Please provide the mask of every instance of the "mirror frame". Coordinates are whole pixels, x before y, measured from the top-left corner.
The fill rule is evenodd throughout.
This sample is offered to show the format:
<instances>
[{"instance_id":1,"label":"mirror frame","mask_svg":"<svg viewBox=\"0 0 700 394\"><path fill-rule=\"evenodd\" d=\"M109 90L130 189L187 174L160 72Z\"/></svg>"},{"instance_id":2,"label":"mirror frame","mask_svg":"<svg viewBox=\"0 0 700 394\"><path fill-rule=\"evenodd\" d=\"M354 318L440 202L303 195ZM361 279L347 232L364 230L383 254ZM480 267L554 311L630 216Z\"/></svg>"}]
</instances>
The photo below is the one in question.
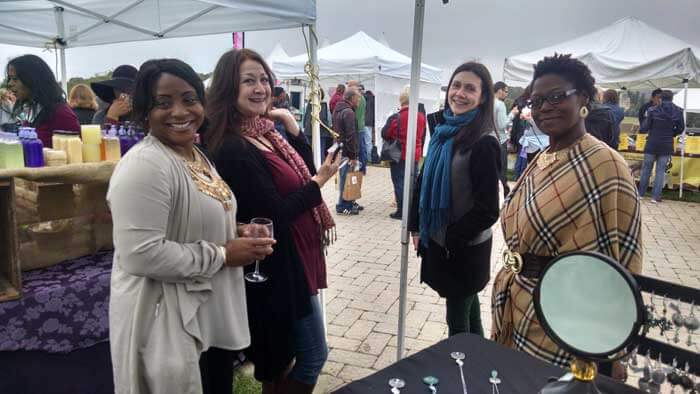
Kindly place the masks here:
<instances>
[{"instance_id":1,"label":"mirror frame","mask_svg":"<svg viewBox=\"0 0 700 394\"><path fill-rule=\"evenodd\" d=\"M628 270L610 257L597 252L587 251L579 251L563 254L558 256L548 263L544 269L535 287L533 294L533 304L538 320L546 334L556 343L572 355L598 361L610 361L620 357L610 359L609 356L619 352L628 346L640 337L640 330L646 318L642 296L640 288L636 281ZM560 338L553 330L545 317L540 304L540 297L542 278L544 278L549 269L562 259L575 255L582 255L596 258L602 260L601 263L606 263L620 273L631 289L636 303L636 320L630 332L623 343L609 351L601 353L589 353L573 347Z\"/></svg>"}]
</instances>

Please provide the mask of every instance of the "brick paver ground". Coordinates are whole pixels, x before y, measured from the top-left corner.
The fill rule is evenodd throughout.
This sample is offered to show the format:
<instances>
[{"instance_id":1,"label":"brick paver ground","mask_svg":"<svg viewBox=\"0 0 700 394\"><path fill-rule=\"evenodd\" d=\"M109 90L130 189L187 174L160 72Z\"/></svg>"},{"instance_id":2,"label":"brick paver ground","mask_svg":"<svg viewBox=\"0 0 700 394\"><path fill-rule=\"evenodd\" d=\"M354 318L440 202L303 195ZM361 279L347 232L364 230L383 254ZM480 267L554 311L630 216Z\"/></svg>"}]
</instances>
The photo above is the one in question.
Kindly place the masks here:
<instances>
[{"instance_id":1,"label":"brick paver ground","mask_svg":"<svg viewBox=\"0 0 700 394\"><path fill-rule=\"evenodd\" d=\"M363 186L363 197L359 202L366 207L358 216L337 216L338 241L330 248L327 261L329 289L325 292L330 353L316 392L325 393L354 380L362 378L396 361L400 255L400 221L387 217L395 208L391 207L393 195L388 168L370 167ZM700 205L670 201L652 205L646 198L642 205L645 254L643 274L694 287L700 287L700 257L697 252L700 242ZM409 355L433 344L447 336L444 301L432 289L420 283L418 258L411 252L409 260L409 279L406 327L406 347ZM490 307L491 284L480 294L482 318L485 332L489 334L491 326ZM501 231L494 231L492 262L492 278L500 267L499 256L504 245ZM330 181L322 191L332 211L338 195L334 184Z\"/></svg>"}]
</instances>

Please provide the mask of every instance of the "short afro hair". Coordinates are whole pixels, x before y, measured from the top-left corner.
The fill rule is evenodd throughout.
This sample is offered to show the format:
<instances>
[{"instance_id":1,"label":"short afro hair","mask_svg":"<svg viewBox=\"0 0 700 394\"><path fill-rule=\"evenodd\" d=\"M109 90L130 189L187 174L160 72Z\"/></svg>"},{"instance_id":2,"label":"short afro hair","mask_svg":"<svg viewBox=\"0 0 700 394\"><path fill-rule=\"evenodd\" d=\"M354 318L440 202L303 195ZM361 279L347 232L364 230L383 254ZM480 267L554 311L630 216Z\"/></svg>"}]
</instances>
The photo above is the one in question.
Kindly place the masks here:
<instances>
[{"instance_id":1,"label":"short afro hair","mask_svg":"<svg viewBox=\"0 0 700 394\"><path fill-rule=\"evenodd\" d=\"M586 95L589 99L589 103L595 101L597 93L595 86L595 80L591 73L590 69L581 61L571 57L571 54L556 54L555 52L554 56L546 57L538 62L534 67L533 83L537 79L545 75L552 74L557 75L570 82L578 92Z\"/></svg>"}]
</instances>

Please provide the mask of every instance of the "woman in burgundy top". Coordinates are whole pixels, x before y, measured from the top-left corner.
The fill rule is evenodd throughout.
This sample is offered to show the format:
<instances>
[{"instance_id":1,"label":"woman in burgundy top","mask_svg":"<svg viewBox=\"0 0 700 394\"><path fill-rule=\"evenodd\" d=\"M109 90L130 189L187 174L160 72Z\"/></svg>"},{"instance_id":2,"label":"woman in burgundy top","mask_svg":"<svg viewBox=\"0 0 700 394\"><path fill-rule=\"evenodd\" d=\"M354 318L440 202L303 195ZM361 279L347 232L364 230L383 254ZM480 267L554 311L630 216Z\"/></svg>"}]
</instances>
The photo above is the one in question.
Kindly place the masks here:
<instances>
[{"instance_id":1,"label":"woman in burgundy top","mask_svg":"<svg viewBox=\"0 0 700 394\"><path fill-rule=\"evenodd\" d=\"M13 59L8 63L6 71L9 89L15 94L16 100L12 115L20 122L36 129L38 136L45 147L52 147L51 138L54 130L80 132L80 125L77 117L65 100L64 94L53 73L47 64L40 57L33 55L24 55Z\"/></svg>"},{"instance_id":2,"label":"woman in burgundy top","mask_svg":"<svg viewBox=\"0 0 700 394\"><path fill-rule=\"evenodd\" d=\"M246 222L255 217L264 217L273 220L276 243L273 253L260 264L260 271L269 277L263 283L246 283L251 344L246 353L255 365L255 377L263 383L263 393L311 393L327 357L327 350L317 290L326 287L326 270L323 250L334 238L334 224L331 214L322 198L320 188L337 172L340 154L334 163L330 154L316 173L313 163L311 149L292 114L286 109L270 109L274 76L260 55L249 49L229 51L221 57L216 67L208 94L206 108L209 125L204 137L207 148L212 155L218 171L234 192L238 205L237 220ZM274 120L284 124L287 135L286 141L274 128Z\"/></svg>"}]
</instances>

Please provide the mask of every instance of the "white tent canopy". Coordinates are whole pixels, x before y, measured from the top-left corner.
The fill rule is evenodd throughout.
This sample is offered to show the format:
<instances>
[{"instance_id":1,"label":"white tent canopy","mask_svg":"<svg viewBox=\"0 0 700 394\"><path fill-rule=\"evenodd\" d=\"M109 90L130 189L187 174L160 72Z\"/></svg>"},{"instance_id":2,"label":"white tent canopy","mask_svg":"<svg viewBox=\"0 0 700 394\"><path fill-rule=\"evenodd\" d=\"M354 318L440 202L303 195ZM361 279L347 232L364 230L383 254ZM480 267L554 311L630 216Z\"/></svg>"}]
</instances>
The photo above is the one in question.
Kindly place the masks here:
<instances>
[{"instance_id":1,"label":"white tent canopy","mask_svg":"<svg viewBox=\"0 0 700 394\"><path fill-rule=\"evenodd\" d=\"M62 39L65 47L75 47L166 38L196 36L231 32L289 28L314 23L316 16L315 0L299 0L295 1L279 0L168 0L128 0L123 2L108 0L76 0L54 1L32 0L11 0L0 2L0 42L22 46L37 47L53 46L56 37Z\"/></svg>"},{"instance_id":2,"label":"white tent canopy","mask_svg":"<svg viewBox=\"0 0 700 394\"><path fill-rule=\"evenodd\" d=\"M506 58L504 69L504 78L506 83L523 86L528 84L532 78L534 64L546 56L550 56L555 53L569 53L586 63L593 73L597 84L603 87L637 89L652 89L658 87L678 87L683 85L683 79L690 79L689 86L700 87L698 80L700 76L700 49L654 28L644 22L628 16L607 27L568 41L545 48Z\"/></svg>"},{"instance_id":3,"label":"white tent canopy","mask_svg":"<svg viewBox=\"0 0 700 394\"><path fill-rule=\"evenodd\" d=\"M700 89L688 89L687 95L686 112L700 113ZM674 94L673 103L683 108L684 102L684 93L682 89Z\"/></svg>"},{"instance_id":4,"label":"white tent canopy","mask_svg":"<svg viewBox=\"0 0 700 394\"><path fill-rule=\"evenodd\" d=\"M321 85L327 89L350 80L357 80L364 85L366 90L371 90L375 95L375 129L378 133L388 116L399 108L399 94L402 88L410 82L411 58L400 53L382 44L365 33L361 31L343 40L319 49L318 56ZM439 103L442 70L438 68L421 63L421 93L419 101L429 110L436 108ZM309 58L305 53L282 61L276 61L272 67L278 79L307 79L303 68ZM382 139L377 137L378 142Z\"/></svg>"},{"instance_id":5,"label":"white tent canopy","mask_svg":"<svg viewBox=\"0 0 700 394\"><path fill-rule=\"evenodd\" d=\"M275 67L273 66L276 62L283 61L287 61L290 57L279 42L274 46L274 47L266 58L266 61L270 67Z\"/></svg>"},{"instance_id":6,"label":"white tent canopy","mask_svg":"<svg viewBox=\"0 0 700 394\"><path fill-rule=\"evenodd\" d=\"M62 86L67 89L67 79L65 69L65 48L180 37L197 36L230 32L292 28L315 23L316 15L316 0L183 0L129 0L122 2L107 0L9 0L0 2L0 43L42 48L46 47L55 48L60 52Z\"/></svg>"}]
</instances>

